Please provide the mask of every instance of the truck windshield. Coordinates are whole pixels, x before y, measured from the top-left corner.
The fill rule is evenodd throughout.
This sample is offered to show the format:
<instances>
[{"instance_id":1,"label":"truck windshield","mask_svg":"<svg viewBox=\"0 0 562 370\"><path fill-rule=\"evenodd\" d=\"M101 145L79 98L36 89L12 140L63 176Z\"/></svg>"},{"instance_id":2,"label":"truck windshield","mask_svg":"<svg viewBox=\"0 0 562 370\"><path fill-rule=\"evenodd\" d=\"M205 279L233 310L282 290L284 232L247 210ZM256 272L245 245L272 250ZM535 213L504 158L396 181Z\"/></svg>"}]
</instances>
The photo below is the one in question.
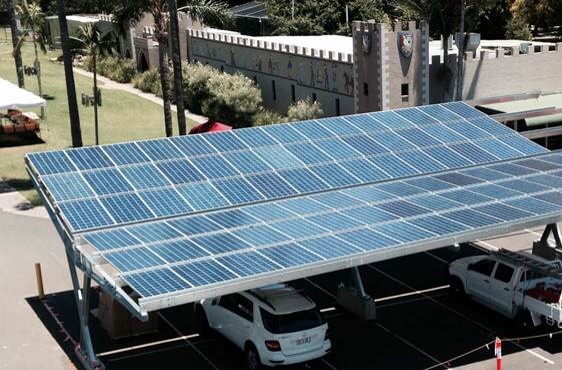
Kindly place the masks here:
<instances>
[{"instance_id":1,"label":"truck windshield","mask_svg":"<svg viewBox=\"0 0 562 370\"><path fill-rule=\"evenodd\" d=\"M273 334L281 334L301 331L317 327L323 325L324 322L317 310L313 309L291 313L290 314L278 315L272 314L260 308L261 315L264 326L266 330Z\"/></svg>"}]
</instances>

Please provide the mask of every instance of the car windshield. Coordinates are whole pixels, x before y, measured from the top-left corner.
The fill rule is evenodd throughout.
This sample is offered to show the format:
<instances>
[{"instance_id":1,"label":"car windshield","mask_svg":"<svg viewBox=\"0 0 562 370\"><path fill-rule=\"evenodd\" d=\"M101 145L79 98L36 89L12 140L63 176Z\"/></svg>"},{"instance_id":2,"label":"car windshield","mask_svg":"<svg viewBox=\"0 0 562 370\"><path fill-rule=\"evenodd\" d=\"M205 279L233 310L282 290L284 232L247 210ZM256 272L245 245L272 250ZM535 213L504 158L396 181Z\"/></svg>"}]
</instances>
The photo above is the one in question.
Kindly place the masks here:
<instances>
[{"instance_id":1,"label":"car windshield","mask_svg":"<svg viewBox=\"0 0 562 370\"><path fill-rule=\"evenodd\" d=\"M313 309L291 313L290 314L278 315L272 314L260 308L263 323L266 330L274 334L281 334L301 331L317 327L323 325L324 322L317 310Z\"/></svg>"}]
</instances>

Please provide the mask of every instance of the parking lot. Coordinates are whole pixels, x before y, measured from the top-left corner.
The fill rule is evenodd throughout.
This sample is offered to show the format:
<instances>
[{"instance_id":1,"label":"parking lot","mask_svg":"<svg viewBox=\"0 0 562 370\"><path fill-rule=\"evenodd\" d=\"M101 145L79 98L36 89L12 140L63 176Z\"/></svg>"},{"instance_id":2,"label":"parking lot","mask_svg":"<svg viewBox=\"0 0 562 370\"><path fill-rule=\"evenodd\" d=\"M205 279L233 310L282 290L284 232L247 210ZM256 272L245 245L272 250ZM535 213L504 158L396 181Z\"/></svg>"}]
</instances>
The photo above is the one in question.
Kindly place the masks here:
<instances>
[{"instance_id":1,"label":"parking lot","mask_svg":"<svg viewBox=\"0 0 562 370\"><path fill-rule=\"evenodd\" d=\"M336 304L336 289L345 272L332 273L292 282L293 286L304 291L317 303L330 326L334 351L323 359L298 367L317 369L407 369L424 370L429 368L480 369L495 369L494 348L490 344L498 335L502 338L517 338L535 336L539 338L504 340L503 348L504 369L533 370L558 368L562 362L562 335L549 336L549 328L543 328L530 332L522 332L515 323L475 303L455 300L448 294L447 263L462 256L485 253L495 247L507 247L513 250L528 249L542 230L526 230L506 237L480 242L474 246L464 245L457 251L446 248L364 266L360 268L366 292L377 301L377 321L364 322L341 310ZM94 319L91 324L95 349L108 370L125 369L181 368L227 370L245 368L242 353L224 339L215 335L204 337L199 336L191 304L158 312L160 332L126 340L110 340ZM77 319L72 291L50 295L43 302L29 297L28 302L51 334L73 361L78 335Z\"/></svg>"}]
</instances>

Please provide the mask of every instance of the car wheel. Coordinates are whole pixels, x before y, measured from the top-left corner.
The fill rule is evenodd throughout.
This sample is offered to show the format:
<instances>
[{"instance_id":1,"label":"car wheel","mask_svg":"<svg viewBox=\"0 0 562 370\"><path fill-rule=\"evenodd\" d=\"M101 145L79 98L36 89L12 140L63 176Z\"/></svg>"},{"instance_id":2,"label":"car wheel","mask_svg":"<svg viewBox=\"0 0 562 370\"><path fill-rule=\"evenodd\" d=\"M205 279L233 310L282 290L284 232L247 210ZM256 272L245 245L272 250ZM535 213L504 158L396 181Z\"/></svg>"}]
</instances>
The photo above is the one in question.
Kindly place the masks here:
<instances>
[{"instance_id":1,"label":"car wheel","mask_svg":"<svg viewBox=\"0 0 562 370\"><path fill-rule=\"evenodd\" d=\"M260 370L263 368L261 362L259 355L254 345L251 344L247 345L245 352L246 362L246 363L249 370Z\"/></svg>"},{"instance_id":2,"label":"car wheel","mask_svg":"<svg viewBox=\"0 0 562 370\"><path fill-rule=\"evenodd\" d=\"M516 321L522 333L527 334L531 333L534 329L534 325L529 312L528 310L521 310L516 317Z\"/></svg>"},{"instance_id":3,"label":"car wheel","mask_svg":"<svg viewBox=\"0 0 562 370\"><path fill-rule=\"evenodd\" d=\"M199 328L199 334L202 335L208 335L210 332L210 327L207 316L203 308L199 306L196 312L197 312L197 317Z\"/></svg>"},{"instance_id":4,"label":"car wheel","mask_svg":"<svg viewBox=\"0 0 562 370\"><path fill-rule=\"evenodd\" d=\"M466 295L463 284L462 283L458 278L454 277L450 277L450 291L453 297L457 298L458 299L464 299Z\"/></svg>"}]
</instances>

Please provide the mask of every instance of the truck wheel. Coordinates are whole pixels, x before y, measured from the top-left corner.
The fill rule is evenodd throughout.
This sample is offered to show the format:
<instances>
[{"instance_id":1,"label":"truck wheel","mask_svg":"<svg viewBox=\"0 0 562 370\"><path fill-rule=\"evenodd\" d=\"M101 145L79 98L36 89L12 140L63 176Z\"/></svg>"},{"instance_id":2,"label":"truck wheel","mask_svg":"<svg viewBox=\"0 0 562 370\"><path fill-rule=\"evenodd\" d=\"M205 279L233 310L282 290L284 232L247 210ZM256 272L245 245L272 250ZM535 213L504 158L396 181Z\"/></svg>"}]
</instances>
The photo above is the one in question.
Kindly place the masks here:
<instances>
[{"instance_id":1,"label":"truck wheel","mask_svg":"<svg viewBox=\"0 0 562 370\"><path fill-rule=\"evenodd\" d=\"M463 299L467 296L466 295L463 284L462 284L461 280L455 277L450 277L450 291L452 296L458 299Z\"/></svg>"},{"instance_id":2,"label":"truck wheel","mask_svg":"<svg viewBox=\"0 0 562 370\"><path fill-rule=\"evenodd\" d=\"M260 357L258 352L254 345L250 343L246 347L245 353L246 363L249 370L262 370L263 368L262 364L261 363Z\"/></svg>"},{"instance_id":3,"label":"truck wheel","mask_svg":"<svg viewBox=\"0 0 562 370\"><path fill-rule=\"evenodd\" d=\"M516 320L519 327L522 332L527 334L531 332L534 327L529 311L525 310L523 310L516 316Z\"/></svg>"}]
</instances>

